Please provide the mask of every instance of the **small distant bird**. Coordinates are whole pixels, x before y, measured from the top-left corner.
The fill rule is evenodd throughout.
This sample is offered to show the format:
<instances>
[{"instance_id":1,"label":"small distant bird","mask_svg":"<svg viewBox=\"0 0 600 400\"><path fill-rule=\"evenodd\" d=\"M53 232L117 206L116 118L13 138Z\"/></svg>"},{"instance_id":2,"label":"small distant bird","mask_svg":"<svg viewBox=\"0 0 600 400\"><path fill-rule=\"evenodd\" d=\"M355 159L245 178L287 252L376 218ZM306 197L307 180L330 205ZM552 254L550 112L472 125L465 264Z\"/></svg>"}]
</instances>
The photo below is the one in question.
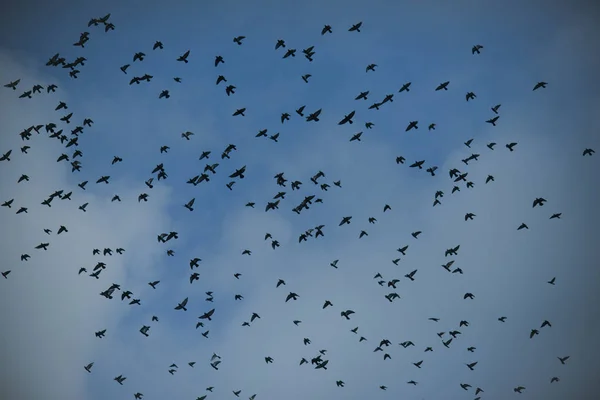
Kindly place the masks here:
<instances>
[{"instance_id":1,"label":"small distant bird","mask_svg":"<svg viewBox=\"0 0 600 400\"><path fill-rule=\"evenodd\" d=\"M362 25L362 22L359 22L351 26L351 27L347 30L351 32L353 31L360 32L360 29Z\"/></svg>"},{"instance_id":2,"label":"small distant bird","mask_svg":"<svg viewBox=\"0 0 600 400\"><path fill-rule=\"evenodd\" d=\"M563 357L557 357L561 363L561 364L565 365L565 363L570 357L571 356L567 356Z\"/></svg>"},{"instance_id":3,"label":"small distant bird","mask_svg":"<svg viewBox=\"0 0 600 400\"><path fill-rule=\"evenodd\" d=\"M595 151L594 150L590 148L586 148L583 152L583 156L589 155L587 156L593 156L591 155L595 153Z\"/></svg>"}]
</instances>

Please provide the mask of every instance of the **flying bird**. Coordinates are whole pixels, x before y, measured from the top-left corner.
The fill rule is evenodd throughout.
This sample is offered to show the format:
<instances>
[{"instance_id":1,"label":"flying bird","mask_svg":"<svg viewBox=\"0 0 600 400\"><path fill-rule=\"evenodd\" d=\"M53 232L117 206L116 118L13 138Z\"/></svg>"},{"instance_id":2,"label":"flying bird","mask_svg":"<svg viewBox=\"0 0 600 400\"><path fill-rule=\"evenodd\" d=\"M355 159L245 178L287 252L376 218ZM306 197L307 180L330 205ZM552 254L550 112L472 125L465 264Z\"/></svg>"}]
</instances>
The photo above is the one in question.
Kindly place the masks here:
<instances>
[{"instance_id":1,"label":"flying bird","mask_svg":"<svg viewBox=\"0 0 600 400\"><path fill-rule=\"evenodd\" d=\"M188 299L187 296L184 300L175 307L175 310L182 310L187 311L186 306L188 302Z\"/></svg>"},{"instance_id":2,"label":"flying bird","mask_svg":"<svg viewBox=\"0 0 600 400\"><path fill-rule=\"evenodd\" d=\"M351 26L348 30L350 32L354 31L359 32L362 25L362 21Z\"/></svg>"}]
</instances>

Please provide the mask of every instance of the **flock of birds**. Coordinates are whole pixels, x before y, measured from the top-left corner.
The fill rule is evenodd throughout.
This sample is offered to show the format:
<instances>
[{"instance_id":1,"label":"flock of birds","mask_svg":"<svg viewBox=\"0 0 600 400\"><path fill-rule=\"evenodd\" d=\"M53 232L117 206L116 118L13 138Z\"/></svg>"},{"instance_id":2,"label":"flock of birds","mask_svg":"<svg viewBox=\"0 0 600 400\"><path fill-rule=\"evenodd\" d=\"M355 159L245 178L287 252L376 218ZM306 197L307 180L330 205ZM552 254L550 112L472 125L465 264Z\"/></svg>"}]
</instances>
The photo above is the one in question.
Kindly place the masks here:
<instances>
[{"instance_id":1,"label":"flock of birds","mask_svg":"<svg viewBox=\"0 0 600 400\"><path fill-rule=\"evenodd\" d=\"M29 143L33 133L39 134L44 131L51 137L64 144L65 153L58 155L57 162L70 163L73 173L81 171L83 154L77 141L85 129L94 125L91 118L84 117L81 124L65 132L74 117L67 104L60 101L54 110L66 113L57 121L28 127L18 134L24 143ZM282 171L274 176L275 183L280 189L272 199L265 201L265 212L278 210L285 198L288 186L293 191L300 191L305 183L299 180L287 178ZM82 55L71 61L57 53L48 60L46 66L61 67L69 72L69 77L76 80L87 59ZM452 195L464 188L473 188L475 184L469 178L469 172L452 167L449 172ZM122 289L119 284L112 284L99 294L110 300L120 290L120 298L132 305L141 305L141 300L129 290ZM462 332L458 329L469 328L469 321L461 320L455 329L438 333L440 344L447 348L457 341ZM396 291L400 278L386 279L378 272L373 278L378 284L392 291L383 296L391 303L400 298ZM187 183L195 186L212 180L220 164L208 162L203 172L188 179ZM329 362L325 348L312 357L302 358L298 364L326 370ZM150 192L156 181L167 180L167 165L160 163L154 167L145 183ZM292 206L292 211L299 214L324 200L312 191L299 203ZM218 313L214 307L201 312L196 327L205 329L202 335L208 339L210 321ZM321 224L298 234L298 243L325 236L325 225ZM71 200L74 192L59 190L50 194L40 204L50 208L54 200ZM53 93L59 88L54 84L44 87L38 84L23 92L18 98L29 98L42 92ZM115 29L109 14L103 17L90 19L88 27L101 27L106 33ZM246 166L239 166L230 174L226 187L230 190L247 175ZM98 280L108 264L99 260L89 271L84 267L79 269L78 274L86 274ZM309 180L324 193L332 186L325 181L326 173L318 170ZM309 122L318 122L323 109L308 112L303 105L294 111ZM275 43L275 51L283 51L283 58L296 57L296 49L288 47L282 38ZM190 272L189 283L199 280L200 258L196 257L189 261ZM374 352L381 352L383 360L391 358L387 348L393 344L389 339L384 339L375 344ZM120 70L126 75L133 64L141 64L147 55L140 51L133 54L132 63L121 65ZM425 160L415 160L408 167L423 169L433 177L439 167L425 164ZM28 213L28 207L18 205L13 198L3 201L2 207L16 210L17 214ZM225 91L228 96L236 94L236 88L224 75L217 75L216 84L226 84ZM157 242L165 244L178 239L178 233L173 231L157 234ZM547 319L529 331L529 338L533 338L553 325ZM230 144L219 154L222 162L231 158L237 149L235 144ZM378 110L387 103L393 102L394 94L388 94L380 101L376 101L367 108ZM484 389L461 381L459 386L466 391L473 389L476 399L480 399ZM339 120L339 125L354 124L357 111L350 111ZM500 119L499 111L501 104L490 107L493 114L486 122L494 126ZM152 81L153 76L146 73L131 78L129 85ZM148 337L153 323L158 323L159 317L152 316L151 321L139 329L140 334ZM462 274L461 268L452 266L456 260L452 259L441 266L449 273ZM83 50L90 39L90 32L83 32L75 45ZM93 256L113 256L113 249L91 249ZM397 265L410 248L407 244L397 249L399 256L391 261ZM269 135L267 129L261 129L256 136L278 141L279 133ZM301 51L310 63L316 53L314 45ZM174 310L187 312L188 302L187 296L174 306ZM433 196L433 207L440 205L445 193L439 189ZM222 360L215 352L208 363L217 371ZM474 153L462 161L466 167L479 160L480 154ZM352 309L340 309L340 316L346 320L351 320L355 313ZM543 207L548 200L539 196L532 201L533 208ZM249 326L262 317L254 312L241 326ZM6 149L0 158L0 162L11 162L12 149ZM445 257L458 255L460 244L445 250ZM281 244L267 232L263 239L270 240L271 248L276 249ZM450 81L443 81L433 90L438 91L449 91ZM291 290L285 297L285 302L298 300L301 296ZM360 33L363 25L361 21L349 27L348 32ZM409 121L405 131L419 130L419 121ZM176 59L186 64L190 61L190 49ZM111 175L104 175L94 181L98 184L109 184ZM358 326L349 330L358 336L358 342L368 341L366 337L360 335ZM195 197L181 205L193 213ZM353 217L348 215L341 218L339 226L350 225ZM361 91L354 100L368 100L370 91ZM3 86L13 90L19 88L20 78ZM31 247L37 250L47 250L50 245L49 241ZM405 82L398 93L410 92L412 82ZM417 369L427 365L425 354L423 359L412 363ZM127 377L120 373L113 380L124 386ZM214 151L203 151L198 159L209 160ZM333 34L332 26L324 25L320 35ZM415 281L418 269L403 276L409 281ZM482 45L474 45L471 54L478 55L484 49ZM505 143L505 148L512 152L516 150L517 142ZM240 47L244 42L245 36L237 36L232 41ZM544 89L548 84L542 81L533 85L533 90ZM183 139L191 140L195 133L187 131L180 134ZM466 369L475 370L478 361L465 362ZM363 130L351 136L350 141L361 141ZM158 94L159 98L170 99L169 90L165 89ZM245 116L246 107L233 111L233 116ZM477 99L475 92L468 92L465 96L467 102ZM152 51L161 51L164 46L159 40L152 47ZM293 115L283 112L280 120L283 125ZM61 225L55 235L68 234L68 228ZM215 68L226 61L218 54L214 62ZM178 365L172 363L167 371L174 375L178 370ZM105 328L94 333L96 337L102 338L108 333ZM525 222L517 222L515 229L530 229ZM149 193L140 193L138 202L149 200ZM399 343L404 349L416 344L409 340ZM84 366L85 371L92 374L94 361ZM583 156L592 156L595 150L588 148L583 150ZM558 356L558 362L565 365L570 356ZM527 389L519 384L512 389L520 394ZM287 286L286 280L278 279L275 283L276 287ZM477 215L470 212L464 216L465 221L473 220ZM562 213L549 213L549 219L560 219ZM30 146L25 144L19 149L25 157ZM377 64L368 64L366 72L376 71ZM346 386L343 380L335 378L334 383L339 387ZM30 177L23 173L17 182L29 181ZM206 302L213 302L213 292L208 290ZM406 158L398 155L396 164L405 164ZM494 183L494 177L488 174L484 184ZM171 147L164 145L157 149L166 154ZM87 179L78 184L80 190L86 190ZM156 280L147 284L156 290L160 281ZM472 300L476 297L468 291L462 298ZM26 262L32 257L28 254L21 254L21 261ZM559 376L548 377L549 383L559 382ZM88 202L78 206L82 212L87 212ZM325 300L322 308L334 307L331 301ZM267 355L264 359L267 364L274 363L274 358ZM113 165L124 161L116 155L112 161ZM372 129L374 122L364 122L365 129ZM498 316L498 323L506 323L507 316ZM490 151L495 150L496 142L486 144ZM433 346L424 346L424 354L433 351ZM305 74L301 77L307 84L312 74ZM473 138L463 142L468 149L472 145ZM341 180L330 182L338 188L342 188ZM383 213L391 211L391 205L384 204ZM244 297L236 292L234 299L242 302ZM366 230L361 230L357 237L369 236ZM243 249L242 255L252 255L251 249ZM173 249L166 249L167 256L175 256ZM330 262L331 267L337 269L339 260ZM367 219L370 224L378 223L374 216ZM305 346L312 344L310 338L303 338ZM135 391L134 397L141 400L144 395ZM114 253L123 254L126 249L116 248ZM7 270L1 273L7 280L11 271ZM252 208L257 204L249 200L245 205ZM410 233L417 240L421 230ZM232 390L234 396L239 397L242 390ZM553 277L547 283L554 286L557 277ZM196 400L205 400L209 394L202 394ZM427 128L434 131L436 124L431 122ZM297 327L303 321L294 318L293 322ZM473 354L477 348L471 346L466 349ZM242 273L234 273L234 279L240 279ZM430 316L429 321L438 322L439 318ZM192 369L197 362L191 360L188 364ZM417 381L409 380L408 385L418 385ZM122 201L116 194L111 201ZM46 234L51 235L52 229L43 229ZM174 82L181 83L181 78L173 77ZM205 389L210 393L215 388L211 386ZM387 386L382 384L379 388L386 391ZM252 400L258 395L254 394L248 398Z\"/></svg>"}]
</instances>

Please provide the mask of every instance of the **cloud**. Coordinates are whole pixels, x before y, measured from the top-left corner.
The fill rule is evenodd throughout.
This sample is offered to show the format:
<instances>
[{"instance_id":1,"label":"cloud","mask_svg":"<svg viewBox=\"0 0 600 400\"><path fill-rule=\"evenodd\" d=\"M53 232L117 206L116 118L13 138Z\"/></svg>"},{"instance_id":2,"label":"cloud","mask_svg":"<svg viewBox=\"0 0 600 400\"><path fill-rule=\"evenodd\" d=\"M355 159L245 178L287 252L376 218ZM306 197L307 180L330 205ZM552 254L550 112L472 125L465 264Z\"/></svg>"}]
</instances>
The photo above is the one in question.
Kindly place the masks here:
<instances>
[{"instance_id":1,"label":"cloud","mask_svg":"<svg viewBox=\"0 0 600 400\"><path fill-rule=\"evenodd\" d=\"M12 160L0 167L0 179L4 201L14 197L13 209L2 209L0 224L6 229L1 246L2 268L11 272L1 292L3 330L3 341L10 344L1 350L3 376L2 397L15 399L36 398L82 399L87 397L85 380L74 379L97 351L94 332L106 328L111 335L128 309L97 295L113 282L128 285L139 295L148 290L137 280L148 279L156 269L155 260L159 251L153 244L153 232L159 232L169 219L164 212L171 196L168 188L158 188L152 192L151 202L142 206L137 203L137 195L144 190L138 182L113 182L123 200L117 207L107 196L84 192L66 179L71 170L55 160L64 150L57 141L33 133L31 140L19 143L18 132L30 125L32 121L43 123L54 119L50 114L56 102L43 93L32 100L14 99L14 93L2 91L3 111L10 117L2 120L2 131L6 133L1 142L3 151L13 149ZM4 76L20 76L22 85L47 82L42 73L26 69L3 51L0 59ZM127 251L121 256L105 257L107 268L98 281L88 277L99 258L92 256L92 248L110 248L123 247ZM49 209L39 203L56 190L73 193L72 200L55 199ZM33 249L39 242L50 242L48 251ZM14 184L21 173L27 173L31 181ZM22 206L28 207L28 214L15 215L15 210ZM19 147L26 144L32 147L27 154L20 154ZM32 258L26 262L19 261L21 254L29 254ZM82 203L90 203L85 213L77 209ZM61 225L67 226L68 232L55 235ZM35 386L27 382L26 376L37 377ZM81 267L87 268L88 273L76 274ZM42 231L47 228L52 230L50 237Z\"/></svg>"}]
</instances>

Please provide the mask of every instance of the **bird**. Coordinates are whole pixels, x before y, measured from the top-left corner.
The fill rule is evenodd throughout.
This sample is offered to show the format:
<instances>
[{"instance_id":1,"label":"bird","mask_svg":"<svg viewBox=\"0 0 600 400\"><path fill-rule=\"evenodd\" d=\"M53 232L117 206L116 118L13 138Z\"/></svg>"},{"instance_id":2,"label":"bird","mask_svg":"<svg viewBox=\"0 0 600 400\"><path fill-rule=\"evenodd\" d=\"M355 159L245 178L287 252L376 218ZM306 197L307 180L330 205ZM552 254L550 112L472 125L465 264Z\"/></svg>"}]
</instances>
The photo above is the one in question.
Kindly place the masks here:
<instances>
[{"instance_id":1,"label":"bird","mask_svg":"<svg viewBox=\"0 0 600 400\"><path fill-rule=\"evenodd\" d=\"M586 148L583 152L583 156L592 156L595 152L594 150L590 148Z\"/></svg>"},{"instance_id":2,"label":"bird","mask_svg":"<svg viewBox=\"0 0 600 400\"><path fill-rule=\"evenodd\" d=\"M345 319L350 320L350 315L356 313L352 310L341 311L341 316L347 318Z\"/></svg>"},{"instance_id":3,"label":"bird","mask_svg":"<svg viewBox=\"0 0 600 400\"><path fill-rule=\"evenodd\" d=\"M566 361L570 358L570 356L566 356L564 357L557 357L558 359L561 363L561 364L565 365Z\"/></svg>"},{"instance_id":4,"label":"bird","mask_svg":"<svg viewBox=\"0 0 600 400\"><path fill-rule=\"evenodd\" d=\"M187 50L187 51L177 58L177 61L183 62L187 64L188 63L188 59L187 59L190 53L190 50Z\"/></svg>"},{"instance_id":5,"label":"bird","mask_svg":"<svg viewBox=\"0 0 600 400\"><path fill-rule=\"evenodd\" d=\"M20 82L20 79L18 79L16 80L4 85L4 87L9 88L13 90L16 90L17 86Z\"/></svg>"},{"instance_id":6,"label":"bird","mask_svg":"<svg viewBox=\"0 0 600 400\"><path fill-rule=\"evenodd\" d=\"M351 32L353 31L360 32L360 29L362 25L362 22L358 22L358 23L352 25L352 26L347 30Z\"/></svg>"},{"instance_id":7,"label":"bird","mask_svg":"<svg viewBox=\"0 0 600 400\"><path fill-rule=\"evenodd\" d=\"M450 82L448 81L444 81L446 82L443 82L436 87L435 91L446 90L446 91L448 90L448 86Z\"/></svg>"},{"instance_id":8,"label":"bird","mask_svg":"<svg viewBox=\"0 0 600 400\"><path fill-rule=\"evenodd\" d=\"M398 92L402 92L404 91L408 92L410 91L410 87L412 82L406 82L406 83L402 85Z\"/></svg>"},{"instance_id":9,"label":"bird","mask_svg":"<svg viewBox=\"0 0 600 400\"><path fill-rule=\"evenodd\" d=\"M175 310L182 310L187 311L186 307L188 300L187 296L184 300L175 307Z\"/></svg>"}]
</instances>

